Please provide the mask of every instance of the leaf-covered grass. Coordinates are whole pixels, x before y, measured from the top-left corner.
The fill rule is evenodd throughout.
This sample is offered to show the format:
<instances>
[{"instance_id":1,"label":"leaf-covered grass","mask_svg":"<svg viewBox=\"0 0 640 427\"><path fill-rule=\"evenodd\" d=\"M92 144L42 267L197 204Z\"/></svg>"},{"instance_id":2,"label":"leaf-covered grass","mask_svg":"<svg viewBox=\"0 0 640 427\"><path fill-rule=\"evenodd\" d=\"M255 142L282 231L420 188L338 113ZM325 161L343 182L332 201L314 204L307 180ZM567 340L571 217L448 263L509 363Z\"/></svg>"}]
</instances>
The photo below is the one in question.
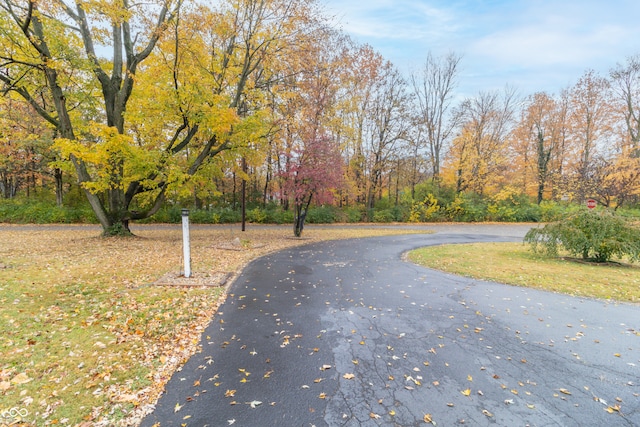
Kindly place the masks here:
<instances>
[{"instance_id":1,"label":"leaf-covered grass","mask_svg":"<svg viewBox=\"0 0 640 427\"><path fill-rule=\"evenodd\" d=\"M134 425L158 396L166 382L177 367L196 351L202 331L214 314L224 292L222 287L196 288L157 286L153 283L167 272L180 273L182 265L182 239L180 226L138 226L133 229L136 238L102 238L98 227L33 226L21 227L3 225L0 231L0 412L14 408L28 411L24 425L112 426L117 425ZM191 240L192 271L200 273L236 272L251 259L271 251L318 240L404 233L408 231L382 230L364 227L305 230L305 240L290 239L292 232L289 228L250 227L244 234L230 226L192 227ZM236 238L240 238L243 250L222 250ZM17 420L0 419L0 424Z\"/></svg>"},{"instance_id":2,"label":"leaf-covered grass","mask_svg":"<svg viewBox=\"0 0 640 427\"><path fill-rule=\"evenodd\" d=\"M490 280L513 285L522 286L579 296L630 302L640 302L640 263L614 263L600 264L586 263L565 257L551 258L533 253L528 246L521 243L479 243L475 244L445 245L422 248L409 253L409 259L417 264L469 277Z\"/></svg>"}]
</instances>

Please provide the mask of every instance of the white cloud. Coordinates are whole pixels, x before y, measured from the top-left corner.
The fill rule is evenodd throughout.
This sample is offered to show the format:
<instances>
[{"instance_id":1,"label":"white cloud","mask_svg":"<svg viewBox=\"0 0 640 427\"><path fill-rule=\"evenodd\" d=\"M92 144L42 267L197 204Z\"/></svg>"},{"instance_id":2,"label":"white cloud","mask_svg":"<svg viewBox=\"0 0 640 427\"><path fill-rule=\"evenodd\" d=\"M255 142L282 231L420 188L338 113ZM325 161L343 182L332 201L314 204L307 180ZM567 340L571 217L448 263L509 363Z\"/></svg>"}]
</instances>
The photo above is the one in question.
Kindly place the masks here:
<instances>
[{"instance_id":1,"label":"white cloud","mask_svg":"<svg viewBox=\"0 0 640 427\"><path fill-rule=\"evenodd\" d=\"M467 0L328 0L328 7L336 13L344 30L360 42L370 44L404 71L421 64L429 51L440 54L452 51L463 55L463 85L465 91L484 90L503 86L507 83L522 86L522 92L542 90L556 91L574 82L589 68L605 73L618 62L623 62L627 56L640 52L640 27L636 22L640 12L640 2L635 0L495 0L488 2Z\"/></svg>"},{"instance_id":2,"label":"white cloud","mask_svg":"<svg viewBox=\"0 0 640 427\"><path fill-rule=\"evenodd\" d=\"M332 0L327 3L329 10L336 14L338 21L346 31L359 39L392 40L417 41L429 36L436 36L440 37L446 33L452 32L455 27L453 23L455 17L447 9L435 7L424 1L406 0L400 1L378 0L351 2Z\"/></svg>"}]
</instances>

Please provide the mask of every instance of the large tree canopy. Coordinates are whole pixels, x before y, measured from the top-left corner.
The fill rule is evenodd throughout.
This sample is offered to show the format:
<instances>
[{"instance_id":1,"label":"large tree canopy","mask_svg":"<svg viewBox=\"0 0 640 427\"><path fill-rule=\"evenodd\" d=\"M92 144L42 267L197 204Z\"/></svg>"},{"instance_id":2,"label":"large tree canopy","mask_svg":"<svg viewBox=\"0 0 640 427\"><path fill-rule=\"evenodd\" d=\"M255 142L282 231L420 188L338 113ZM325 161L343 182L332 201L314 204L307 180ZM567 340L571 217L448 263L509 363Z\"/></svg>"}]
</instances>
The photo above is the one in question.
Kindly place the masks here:
<instances>
[{"instance_id":1,"label":"large tree canopy","mask_svg":"<svg viewBox=\"0 0 640 427\"><path fill-rule=\"evenodd\" d=\"M269 126L259 109L276 68L314 28L310 10L313 2L293 0L228 0L209 5L172 0L131 3L127 0L78 2L58 0L30 1L2 0L0 19L0 77L6 91L21 96L56 129L58 147L73 164L79 181L106 234L128 231L128 221L151 216L159 209L173 183L183 184L207 166L218 155L226 151L246 148L261 140Z\"/></svg>"}]
</instances>

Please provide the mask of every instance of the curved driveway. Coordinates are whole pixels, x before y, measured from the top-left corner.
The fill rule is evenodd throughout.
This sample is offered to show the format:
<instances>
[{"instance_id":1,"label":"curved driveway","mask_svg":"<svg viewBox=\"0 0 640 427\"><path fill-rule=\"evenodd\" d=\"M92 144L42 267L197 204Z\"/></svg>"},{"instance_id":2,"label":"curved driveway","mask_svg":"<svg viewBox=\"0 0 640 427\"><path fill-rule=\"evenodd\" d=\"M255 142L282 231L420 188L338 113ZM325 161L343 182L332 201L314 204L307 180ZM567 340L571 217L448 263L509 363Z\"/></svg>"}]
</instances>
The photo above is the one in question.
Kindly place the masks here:
<instances>
[{"instance_id":1,"label":"curved driveway","mask_svg":"<svg viewBox=\"0 0 640 427\"><path fill-rule=\"evenodd\" d=\"M640 307L577 298L453 276L402 261L402 253L424 245L484 241L519 241L529 227L479 226L435 226L436 234L408 235L317 243L269 255L252 262L232 285L228 298L202 336L202 349L170 381L154 412L141 425L180 426L417 426L432 421L434 425L563 426L640 426Z\"/></svg>"}]
</instances>

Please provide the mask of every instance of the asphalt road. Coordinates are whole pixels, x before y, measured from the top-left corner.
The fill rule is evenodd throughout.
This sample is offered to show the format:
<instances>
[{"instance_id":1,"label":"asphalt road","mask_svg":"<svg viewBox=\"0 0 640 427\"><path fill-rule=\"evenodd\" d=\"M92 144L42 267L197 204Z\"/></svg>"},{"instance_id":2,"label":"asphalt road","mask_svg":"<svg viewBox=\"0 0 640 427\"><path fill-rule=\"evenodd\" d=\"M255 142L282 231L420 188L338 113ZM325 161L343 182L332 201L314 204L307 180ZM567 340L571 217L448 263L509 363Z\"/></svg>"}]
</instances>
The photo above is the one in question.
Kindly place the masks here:
<instances>
[{"instance_id":1,"label":"asphalt road","mask_svg":"<svg viewBox=\"0 0 640 427\"><path fill-rule=\"evenodd\" d=\"M276 253L252 262L232 285L228 298L202 336L202 349L170 381L154 412L145 418L141 426L401 426L421 426L430 421L439 426L640 426L640 307L571 297L453 276L404 262L401 255L410 249L433 244L485 241L519 241L528 227L442 226L433 234L398 236L318 243Z\"/></svg>"}]
</instances>

